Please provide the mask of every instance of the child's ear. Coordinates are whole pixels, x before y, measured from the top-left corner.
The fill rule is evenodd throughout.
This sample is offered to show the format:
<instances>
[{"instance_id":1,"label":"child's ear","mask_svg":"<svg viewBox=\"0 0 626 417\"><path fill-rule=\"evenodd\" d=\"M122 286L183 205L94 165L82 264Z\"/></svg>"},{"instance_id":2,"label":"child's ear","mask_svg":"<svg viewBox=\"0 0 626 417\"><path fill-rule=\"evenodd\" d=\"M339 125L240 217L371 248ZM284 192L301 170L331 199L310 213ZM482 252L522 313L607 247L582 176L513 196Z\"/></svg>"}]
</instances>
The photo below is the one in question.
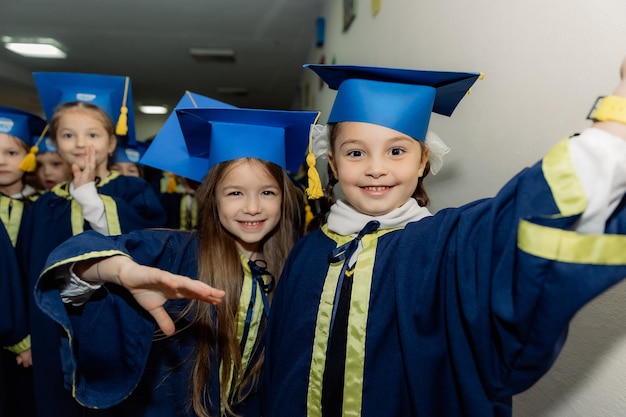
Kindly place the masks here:
<instances>
[{"instance_id":1,"label":"child's ear","mask_svg":"<svg viewBox=\"0 0 626 417\"><path fill-rule=\"evenodd\" d=\"M110 137L108 150L109 155L112 155L116 148L117 144L117 139L116 135L111 135Z\"/></svg>"},{"instance_id":2,"label":"child's ear","mask_svg":"<svg viewBox=\"0 0 626 417\"><path fill-rule=\"evenodd\" d=\"M429 159L429 148L424 145L420 144L422 147L422 153L418 171L419 177L423 177L424 171Z\"/></svg>"},{"instance_id":3,"label":"child's ear","mask_svg":"<svg viewBox=\"0 0 626 417\"><path fill-rule=\"evenodd\" d=\"M328 151L327 155L328 161L330 167L332 172L335 179L338 179L338 175L336 166L334 158L332 151Z\"/></svg>"}]
</instances>

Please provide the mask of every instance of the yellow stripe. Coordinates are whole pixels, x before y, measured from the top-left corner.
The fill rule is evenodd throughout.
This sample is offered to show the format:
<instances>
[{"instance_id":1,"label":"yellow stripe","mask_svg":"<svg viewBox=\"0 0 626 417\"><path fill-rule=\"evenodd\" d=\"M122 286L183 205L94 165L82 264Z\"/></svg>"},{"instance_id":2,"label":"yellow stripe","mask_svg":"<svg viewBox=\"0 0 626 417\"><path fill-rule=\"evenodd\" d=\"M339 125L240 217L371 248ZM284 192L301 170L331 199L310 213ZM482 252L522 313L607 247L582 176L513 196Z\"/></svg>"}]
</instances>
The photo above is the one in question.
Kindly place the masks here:
<instances>
[{"instance_id":1,"label":"yellow stripe","mask_svg":"<svg viewBox=\"0 0 626 417\"><path fill-rule=\"evenodd\" d=\"M543 159L542 164L542 169L546 180L551 190L560 212L564 216L569 216L579 214L583 212L587 206L587 198L581 183L574 169L568 148L568 139L564 139L554 146Z\"/></svg>"},{"instance_id":2,"label":"yellow stripe","mask_svg":"<svg viewBox=\"0 0 626 417\"><path fill-rule=\"evenodd\" d=\"M18 343L11 346L4 347L4 350L5 349L17 355L31 348L31 339L30 335L28 335Z\"/></svg>"},{"instance_id":3,"label":"yellow stripe","mask_svg":"<svg viewBox=\"0 0 626 417\"><path fill-rule=\"evenodd\" d=\"M572 231L557 229L538 225L522 219L518 229L518 248L523 251L532 255L546 259L562 262L571 263L601 265L626 265L626 236L613 234L594 235L577 233Z\"/></svg>"},{"instance_id":4,"label":"yellow stripe","mask_svg":"<svg viewBox=\"0 0 626 417\"><path fill-rule=\"evenodd\" d=\"M84 231L84 218L82 212L82 207L75 199L71 199L71 219L72 235L74 236L79 234Z\"/></svg>"},{"instance_id":5,"label":"yellow stripe","mask_svg":"<svg viewBox=\"0 0 626 417\"><path fill-rule=\"evenodd\" d=\"M15 247L18 236L24 208L24 204L22 201L5 196L0 196L0 218L10 238L13 247Z\"/></svg>"},{"instance_id":6,"label":"yellow stripe","mask_svg":"<svg viewBox=\"0 0 626 417\"><path fill-rule=\"evenodd\" d=\"M117 205L112 197L105 195L101 194L99 195L102 200L104 204L105 213L107 225L108 226L109 236L115 236L121 234L121 226L119 222L119 217L117 209Z\"/></svg>"},{"instance_id":7,"label":"yellow stripe","mask_svg":"<svg viewBox=\"0 0 626 417\"><path fill-rule=\"evenodd\" d=\"M96 185L97 188L101 187L105 185L119 177L121 174L117 171L110 171L108 176L104 178L99 181Z\"/></svg>"},{"instance_id":8,"label":"yellow stripe","mask_svg":"<svg viewBox=\"0 0 626 417\"><path fill-rule=\"evenodd\" d=\"M119 250L106 250L104 251L93 251L65 259L54 264L46 268L41 272L40 277L44 275L50 271L60 266L74 263L82 261L100 258L105 258L118 255L125 256L130 258L129 255Z\"/></svg>"},{"instance_id":9,"label":"yellow stripe","mask_svg":"<svg viewBox=\"0 0 626 417\"><path fill-rule=\"evenodd\" d=\"M391 229L379 230L363 237L362 241L363 249L359 255L356 263L348 323L348 338L343 405L344 416L358 416L361 412L364 371L366 331L373 272L378 238L387 233L398 229ZM323 377L326 355L326 350L330 334L330 323L337 284L343 263L339 262L329 265L319 305L313 345L312 362L310 367L309 384L307 395L307 417L321 417L321 405ZM350 241L355 237L340 235L330 232L325 224L321 230L330 238L335 241L337 247Z\"/></svg>"},{"instance_id":10,"label":"yellow stripe","mask_svg":"<svg viewBox=\"0 0 626 417\"><path fill-rule=\"evenodd\" d=\"M373 270L377 246L378 236L368 244L369 236L363 239L364 246L363 251L359 254L355 272L348 324L348 330L345 371L345 379L343 399L343 417L357 417L361 414L365 356L366 329L368 316Z\"/></svg>"}]
</instances>

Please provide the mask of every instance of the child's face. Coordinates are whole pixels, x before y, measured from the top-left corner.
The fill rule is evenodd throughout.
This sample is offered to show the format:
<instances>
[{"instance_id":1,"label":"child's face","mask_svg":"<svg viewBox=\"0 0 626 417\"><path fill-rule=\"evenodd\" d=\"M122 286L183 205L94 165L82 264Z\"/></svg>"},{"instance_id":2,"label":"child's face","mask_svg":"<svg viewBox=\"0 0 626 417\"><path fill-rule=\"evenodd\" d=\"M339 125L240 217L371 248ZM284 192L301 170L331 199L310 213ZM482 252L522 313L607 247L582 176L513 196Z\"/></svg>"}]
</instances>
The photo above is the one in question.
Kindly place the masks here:
<instances>
[{"instance_id":1,"label":"child's face","mask_svg":"<svg viewBox=\"0 0 626 417\"><path fill-rule=\"evenodd\" d=\"M60 155L55 152L38 153L36 157L37 162L36 175L40 183L48 190L52 188L56 185L71 178L71 170L70 166Z\"/></svg>"},{"instance_id":2,"label":"child's face","mask_svg":"<svg viewBox=\"0 0 626 417\"><path fill-rule=\"evenodd\" d=\"M118 171L121 175L128 176L141 177L140 171L136 163L129 162L117 162L111 165L111 169Z\"/></svg>"},{"instance_id":3,"label":"child's face","mask_svg":"<svg viewBox=\"0 0 626 417\"><path fill-rule=\"evenodd\" d=\"M422 148L420 142L402 133L379 125L357 122L345 122L340 125L333 148L329 155L329 162L346 201L359 212L372 216L384 215L401 206L409 200L417 187L418 180L423 174L427 161L427 155L422 156Z\"/></svg>"},{"instance_id":4,"label":"child's face","mask_svg":"<svg viewBox=\"0 0 626 417\"><path fill-rule=\"evenodd\" d=\"M282 196L280 186L275 180L259 163L244 160L233 164L216 187L216 197L220 223L235 239L240 250L249 258L252 254L261 252L261 241L278 225L281 214Z\"/></svg>"},{"instance_id":5,"label":"child's face","mask_svg":"<svg viewBox=\"0 0 626 417\"><path fill-rule=\"evenodd\" d=\"M85 167L85 159L87 154L87 150L90 146L95 150L96 168L97 175L101 175L102 171L106 171L109 156L116 147L116 139L114 135L109 135L106 130L103 123L98 114L89 109L69 109L60 117L56 135L56 142L58 153L70 164L77 164L82 171Z\"/></svg>"},{"instance_id":6,"label":"child's face","mask_svg":"<svg viewBox=\"0 0 626 417\"><path fill-rule=\"evenodd\" d=\"M23 147L18 139L10 135L4 133L0 133L0 192L8 195L12 195L21 192L23 188L23 184L22 180L24 172L19 169L20 164L28 152Z\"/></svg>"}]
</instances>

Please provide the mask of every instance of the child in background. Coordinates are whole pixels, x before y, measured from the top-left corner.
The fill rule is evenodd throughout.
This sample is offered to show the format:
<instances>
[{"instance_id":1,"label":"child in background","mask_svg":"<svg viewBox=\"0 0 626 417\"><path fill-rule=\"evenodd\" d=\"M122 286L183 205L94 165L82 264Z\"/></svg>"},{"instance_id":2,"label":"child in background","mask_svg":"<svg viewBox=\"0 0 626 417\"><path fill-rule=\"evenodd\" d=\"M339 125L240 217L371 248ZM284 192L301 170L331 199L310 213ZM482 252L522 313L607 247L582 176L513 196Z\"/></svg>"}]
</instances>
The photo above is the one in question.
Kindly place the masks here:
<instances>
[{"instance_id":1,"label":"child in background","mask_svg":"<svg viewBox=\"0 0 626 417\"><path fill-rule=\"evenodd\" d=\"M131 144L135 139L131 86L128 77L66 73L34 73L35 82L43 108L49 123L49 134L59 153L71 166L73 178L56 186L49 192L43 194L33 207L29 217L24 244L17 253L27 270L29 292L32 296L35 283L49 253L67 238L90 229L106 235L114 235L150 227L161 227L165 221L165 214L155 194L147 183L140 178L126 177L108 168L108 161L116 146L117 135L126 136ZM58 350L53 347L58 343L54 323L30 302L30 329L34 367L35 392L38 415L47 417L80 415L84 412L63 386L63 378ZM112 120L118 120L117 128Z\"/></svg>"},{"instance_id":2,"label":"child in background","mask_svg":"<svg viewBox=\"0 0 626 417\"><path fill-rule=\"evenodd\" d=\"M24 238L26 219L34 201L39 197L40 193L24 181L26 170L24 163L30 149L44 131L46 122L38 116L21 110L0 106L0 207L1 233L7 237L2 246L2 257L7 266L16 261L15 245ZM1 385L6 387L2 408L10 415L30 416L34 414L32 392L32 369L22 369L32 365L27 313L25 280L20 270L12 266L10 274L0 275L0 280L4 289L1 293L3 308L8 310L8 315L2 315L3 329L1 360L2 366Z\"/></svg>"},{"instance_id":3,"label":"child in background","mask_svg":"<svg viewBox=\"0 0 626 417\"><path fill-rule=\"evenodd\" d=\"M38 182L45 191L50 190L58 184L69 180L72 174L71 167L57 152L56 147L48 135L39 142L38 149L36 156L37 167L35 172Z\"/></svg>"},{"instance_id":4,"label":"child in background","mask_svg":"<svg viewBox=\"0 0 626 417\"><path fill-rule=\"evenodd\" d=\"M184 138L170 138L185 143L190 152L174 163L168 148L152 148L154 161L168 171L184 170L193 159L209 171L193 173L194 178L205 177L197 193L202 221L198 232L163 230L142 231L111 238L90 232L70 239L53 252L37 287L37 301L40 307L65 329L60 333L65 375L78 402L112 416L260 416L259 385L264 353L264 334L271 295L286 256L303 229L302 194L284 171L298 167L307 147L311 125L319 113L237 109L187 109L177 111ZM176 299L194 294L209 304ZM164 332L153 335L158 325ZM176 332L170 314L176 321Z\"/></svg>"},{"instance_id":5,"label":"child in background","mask_svg":"<svg viewBox=\"0 0 626 417\"><path fill-rule=\"evenodd\" d=\"M145 153L146 145L138 141L135 146L131 146L121 143L118 144L111 161L110 169L118 172L122 175L143 178L143 168L140 162L141 156Z\"/></svg>"},{"instance_id":6,"label":"child in background","mask_svg":"<svg viewBox=\"0 0 626 417\"><path fill-rule=\"evenodd\" d=\"M480 74L474 73L433 72L370 67L310 65L337 93L329 119L330 142L329 165L344 197L331 206L325 225L299 240L290 255L273 301L266 346L264 412L265 416L443 416L468 417L511 416L511 396L528 388L550 368L564 342L570 318L588 301L626 276L626 216L623 203L626 181L626 76L612 98L605 98L594 113L593 127L556 145L541 162L519 173L494 197L431 214L425 206L428 200L422 181L429 171L432 148L425 141L431 110L449 116ZM626 60L621 75L626 75Z\"/></svg>"},{"instance_id":7,"label":"child in background","mask_svg":"<svg viewBox=\"0 0 626 417\"><path fill-rule=\"evenodd\" d=\"M170 159L177 161L185 160L187 153L184 141L182 139L181 128L175 110L187 108L235 108L237 107L186 90L156 136L150 141L150 145L141 159L141 164L161 170L161 175L154 179L153 186L157 190L161 202L167 214L167 222L165 227L184 230L195 230L198 226L198 203L195 197L195 190L202 181L202 177L198 173L206 172L206 162L200 158L194 158L185 164L179 163L175 164L176 173L169 171L163 167L163 150L167 150ZM167 162L166 166L173 166Z\"/></svg>"}]
</instances>

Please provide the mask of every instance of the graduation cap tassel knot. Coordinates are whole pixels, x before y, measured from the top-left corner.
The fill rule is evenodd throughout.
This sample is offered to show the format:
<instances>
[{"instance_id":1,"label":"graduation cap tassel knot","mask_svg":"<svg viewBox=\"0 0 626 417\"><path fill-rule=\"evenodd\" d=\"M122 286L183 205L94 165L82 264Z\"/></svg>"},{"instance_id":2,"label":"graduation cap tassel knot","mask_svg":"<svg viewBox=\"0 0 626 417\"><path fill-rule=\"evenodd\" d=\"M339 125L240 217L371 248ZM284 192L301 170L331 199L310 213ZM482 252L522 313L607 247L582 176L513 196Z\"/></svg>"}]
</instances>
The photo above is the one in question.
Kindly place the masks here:
<instances>
[{"instance_id":1,"label":"graduation cap tassel knot","mask_svg":"<svg viewBox=\"0 0 626 417\"><path fill-rule=\"evenodd\" d=\"M36 156L39 150L38 147L39 144L46 134L48 130L49 125L46 125L40 135L37 141L29 150L27 154L21 162L19 166L19 169L24 172L34 172L36 168Z\"/></svg>"},{"instance_id":2,"label":"graduation cap tassel knot","mask_svg":"<svg viewBox=\"0 0 626 417\"><path fill-rule=\"evenodd\" d=\"M167 192L169 194L176 192L177 188L177 185L175 177L173 173L169 172L167 174L168 177Z\"/></svg>"},{"instance_id":3,"label":"graduation cap tassel knot","mask_svg":"<svg viewBox=\"0 0 626 417\"><path fill-rule=\"evenodd\" d=\"M32 146L27 154L21 162L19 166L19 169L24 172L34 172L36 168L36 155L38 152L38 146Z\"/></svg>"},{"instance_id":4,"label":"graduation cap tassel knot","mask_svg":"<svg viewBox=\"0 0 626 417\"><path fill-rule=\"evenodd\" d=\"M308 168L307 174L308 176L308 187L306 190L308 197L312 199L318 199L324 196L324 194L321 183L321 180L316 168L316 160L315 156L312 151L307 154L306 160Z\"/></svg>"},{"instance_id":5,"label":"graduation cap tassel knot","mask_svg":"<svg viewBox=\"0 0 626 417\"><path fill-rule=\"evenodd\" d=\"M120 111L120 115L117 122L116 129L116 135L126 136L128 132L128 109L126 105L127 99L128 89L129 77L126 77L125 85L124 90L124 95L122 105Z\"/></svg>"}]
</instances>

